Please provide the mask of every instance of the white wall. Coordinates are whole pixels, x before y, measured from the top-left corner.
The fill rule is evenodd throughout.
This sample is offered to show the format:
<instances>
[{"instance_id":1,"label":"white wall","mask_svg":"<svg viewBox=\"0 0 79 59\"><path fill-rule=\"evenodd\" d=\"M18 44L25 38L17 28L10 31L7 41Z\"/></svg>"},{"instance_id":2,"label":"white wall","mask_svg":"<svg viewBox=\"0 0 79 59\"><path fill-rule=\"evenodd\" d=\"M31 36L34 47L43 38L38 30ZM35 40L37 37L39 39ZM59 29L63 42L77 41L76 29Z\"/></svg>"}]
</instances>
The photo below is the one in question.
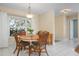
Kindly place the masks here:
<instances>
[{"instance_id":1,"label":"white wall","mask_svg":"<svg viewBox=\"0 0 79 59\"><path fill-rule=\"evenodd\" d=\"M39 15L34 15L33 19L32 20L32 27L34 31L34 35L35 34L39 31Z\"/></svg>"},{"instance_id":2,"label":"white wall","mask_svg":"<svg viewBox=\"0 0 79 59\"><path fill-rule=\"evenodd\" d=\"M79 11L78 13L78 43L79 41Z\"/></svg>"},{"instance_id":3,"label":"white wall","mask_svg":"<svg viewBox=\"0 0 79 59\"><path fill-rule=\"evenodd\" d=\"M9 25L8 21L9 22L7 18L7 14L3 12L0 12L0 47L8 47L8 43L9 35L9 26L8 23Z\"/></svg>"},{"instance_id":4,"label":"white wall","mask_svg":"<svg viewBox=\"0 0 79 59\"><path fill-rule=\"evenodd\" d=\"M40 15L39 18L39 30L44 30L48 31L53 34L53 40L56 40L55 39L55 17L54 12L50 10L50 11L47 12ZM55 41L53 41L53 42L54 42Z\"/></svg>"},{"instance_id":5,"label":"white wall","mask_svg":"<svg viewBox=\"0 0 79 59\"><path fill-rule=\"evenodd\" d=\"M57 15L59 16L55 16L55 27L56 39L59 40L67 38L66 37L66 28L67 30L66 25L66 16L64 15Z\"/></svg>"}]
</instances>

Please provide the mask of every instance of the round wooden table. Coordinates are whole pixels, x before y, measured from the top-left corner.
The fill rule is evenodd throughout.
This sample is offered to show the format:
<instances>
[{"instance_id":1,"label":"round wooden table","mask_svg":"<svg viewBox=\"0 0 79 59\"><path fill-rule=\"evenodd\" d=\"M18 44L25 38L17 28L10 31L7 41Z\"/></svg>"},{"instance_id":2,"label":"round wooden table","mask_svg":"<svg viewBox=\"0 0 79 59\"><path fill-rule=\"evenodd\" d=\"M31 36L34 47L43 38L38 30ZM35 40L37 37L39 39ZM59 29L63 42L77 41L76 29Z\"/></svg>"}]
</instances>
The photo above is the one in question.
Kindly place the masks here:
<instances>
[{"instance_id":1,"label":"round wooden table","mask_svg":"<svg viewBox=\"0 0 79 59\"><path fill-rule=\"evenodd\" d=\"M39 36L37 35L34 35L30 36L18 36L20 40L20 41L29 42L30 43L29 48L29 57L31 53L31 46L33 45L32 42L38 42Z\"/></svg>"}]
</instances>

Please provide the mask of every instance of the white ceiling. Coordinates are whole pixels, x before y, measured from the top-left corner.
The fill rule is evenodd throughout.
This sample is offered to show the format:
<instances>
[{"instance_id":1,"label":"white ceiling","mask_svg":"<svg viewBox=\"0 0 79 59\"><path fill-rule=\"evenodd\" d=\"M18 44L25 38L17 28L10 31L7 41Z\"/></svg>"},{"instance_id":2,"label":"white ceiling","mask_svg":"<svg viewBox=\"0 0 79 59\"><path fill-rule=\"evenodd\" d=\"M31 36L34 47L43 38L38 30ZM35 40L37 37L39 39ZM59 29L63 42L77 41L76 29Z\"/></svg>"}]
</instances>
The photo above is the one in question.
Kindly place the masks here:
<instances>
[{"instance_id":1,"label":"white ceiling","mask_svg":"<svg viewBox=\"0 0 79 59\"><path fill-rule=\"evenodd\" d=\"M63 9L71 9L72 11L72 13L74 13L79 11L79 3L31 3L32 12L35 13L39 14L47 11L51 9L55 11L56 14L61 13L59 12ZM24 3L0 3L0 6L8 7L9 8L13 8L19 10L26 11L28 6L28 4Z\"/></svg>"}]
</instances>

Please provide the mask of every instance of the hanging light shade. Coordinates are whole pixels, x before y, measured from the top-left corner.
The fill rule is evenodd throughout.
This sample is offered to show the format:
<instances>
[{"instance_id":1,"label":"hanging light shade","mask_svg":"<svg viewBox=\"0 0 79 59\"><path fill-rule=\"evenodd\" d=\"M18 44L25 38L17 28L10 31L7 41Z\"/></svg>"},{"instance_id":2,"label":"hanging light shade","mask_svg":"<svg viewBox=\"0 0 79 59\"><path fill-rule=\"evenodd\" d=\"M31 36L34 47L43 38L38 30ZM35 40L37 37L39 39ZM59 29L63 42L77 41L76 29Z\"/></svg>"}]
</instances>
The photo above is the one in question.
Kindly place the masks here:
<instances>
[{"instance_id":1,"label":"hanging light shade","mask_svg":"<svg viewBox=\"0 0 79 59\"><path fill-rule=\"evenodd\" d=\"M31 14L27 14L26 17L29 18L33 18L33 15Z\"/></svg>"},{"instance_id":2,"label":"hanging light shade","mask_svg":"<svg viewBox=\"0 0 79 59\"><path fill-rule=\"evenodd\" d=\"M31 6L29 2L28 13L26 15L27 18L33 18L33 14L31 12Z\"/></svg>"}]
</instances>

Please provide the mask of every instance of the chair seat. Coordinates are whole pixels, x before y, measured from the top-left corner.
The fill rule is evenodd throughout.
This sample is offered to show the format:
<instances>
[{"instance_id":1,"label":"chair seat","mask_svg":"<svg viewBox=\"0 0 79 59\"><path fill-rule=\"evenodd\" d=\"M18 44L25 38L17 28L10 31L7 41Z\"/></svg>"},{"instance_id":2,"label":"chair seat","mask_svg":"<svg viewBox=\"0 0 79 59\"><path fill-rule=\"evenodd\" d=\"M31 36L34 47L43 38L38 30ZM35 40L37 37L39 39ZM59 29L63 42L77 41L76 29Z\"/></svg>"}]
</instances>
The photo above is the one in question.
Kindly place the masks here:
<instances>
[{"instance_id":1,"label":"chair seat","mask_svg":"<svg viewBox=\"0 0 79 59\"><path fill-rule=\"evenodd\" d=\"M20 41L21 44L25 46L29 46L31 44L28 42L24 41Z\"/></svg>"},{"instance_id":2,"label":"chair seat","mask_svg":"<svg viewBox=\"0 0 79 59\"><path fill-rule=\"evenodd\" d=\"M37 46L38 44L39 46L39 42L32 42L32 44Z\"/></svg>"}]
</instances>

